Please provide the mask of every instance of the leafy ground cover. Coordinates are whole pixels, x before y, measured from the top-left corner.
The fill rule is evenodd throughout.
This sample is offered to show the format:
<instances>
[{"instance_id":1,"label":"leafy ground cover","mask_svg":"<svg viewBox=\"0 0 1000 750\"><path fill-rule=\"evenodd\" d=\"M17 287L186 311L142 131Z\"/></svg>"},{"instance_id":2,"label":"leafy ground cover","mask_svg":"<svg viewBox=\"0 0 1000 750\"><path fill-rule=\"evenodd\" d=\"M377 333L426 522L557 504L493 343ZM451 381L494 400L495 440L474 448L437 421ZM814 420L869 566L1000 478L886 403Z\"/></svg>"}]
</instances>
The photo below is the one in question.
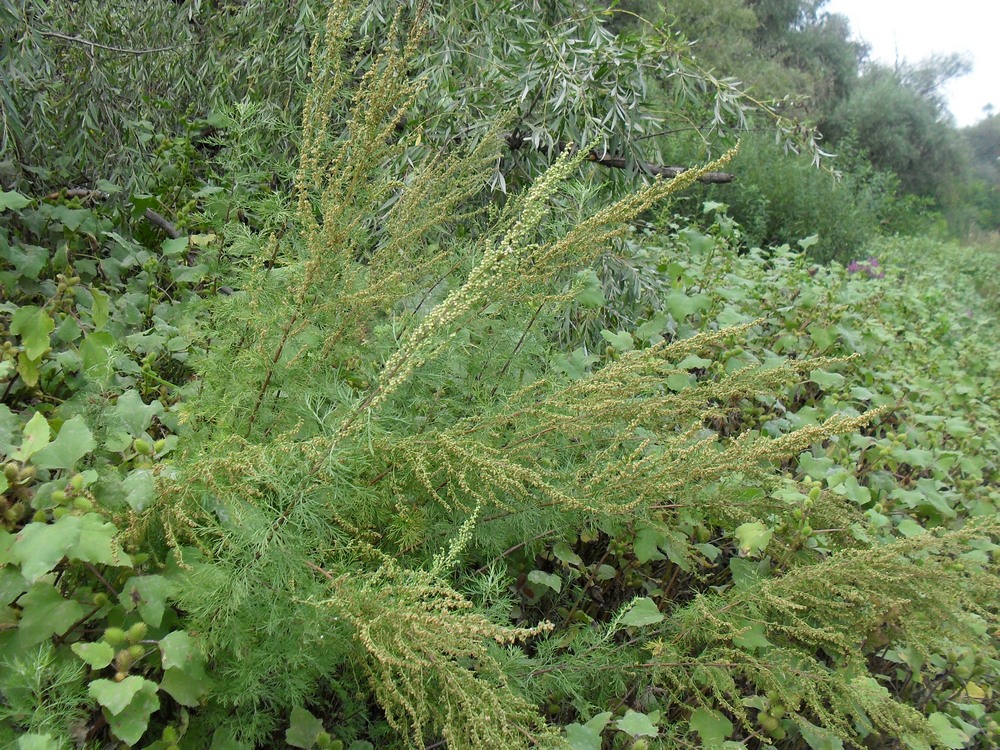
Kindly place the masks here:
<instances>
[{"instance_id":1,"label":"leafy ground cover","mask_svg":"<svg viewBox=\"0 0 1000 750\"><path fill-rule=\"evenodd\" d=\"M753 249L721 203L706 202L697 223L649 212L657 200L689 183L655 184L614 204L594 200L581 159L564 155L526 191L485 212L476 210L497 160L490 141L414 165L404 185L385 170L410 144L395 135L396 112L415 92L393 55L352 83L338 66L345 37L333 16L307 108L297 192L285 201L192 183L195 169L167 174L155 194L122 195L109 183L86 195L0 193L3 360L0 364L3 527L0 533L0 737L23 750L123 745L146 748L381 747L759 748L992 747L999 742L996 637L996 515L1000 494L996 248L910 239L872 240L850 264L816 265L805 252L816 238L794 238L794 245ZM330 118L334 97L357 102L345 124ZM197 158L182 138L168 150ZM175 236L146 212L170 216Z\"/></svg>"}]
</instances>

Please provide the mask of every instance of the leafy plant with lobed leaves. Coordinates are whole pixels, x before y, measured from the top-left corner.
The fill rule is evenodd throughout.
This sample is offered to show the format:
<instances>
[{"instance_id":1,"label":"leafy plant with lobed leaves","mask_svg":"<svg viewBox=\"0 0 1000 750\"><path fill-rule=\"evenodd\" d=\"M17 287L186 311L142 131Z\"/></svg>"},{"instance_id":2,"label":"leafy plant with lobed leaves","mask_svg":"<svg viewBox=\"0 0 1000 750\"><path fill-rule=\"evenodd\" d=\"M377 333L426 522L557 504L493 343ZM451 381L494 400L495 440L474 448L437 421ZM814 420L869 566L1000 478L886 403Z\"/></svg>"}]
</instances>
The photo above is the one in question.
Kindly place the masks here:
<instances>
[{"instance_id":1,"label":"leafy plant with lobed leaves","mask_svg":"<svg viewBox=\"0 0 1000 750\"><path fill-rule=\"evenodd\" d=\"M693 701L705 710L690 726L721 725L721 709L750 726L741 702L746 680L766 689L793 663L802 666L801 691L826 691L794 703L789 686L778 696L793 707L796 731L853 737L852 705L879 731L934 737L924 718L863 680L855 684L823 662L856 663L859 651L849 634L885 623L913 585L913 557L946 557L962 539L929 539L839 558L780 580L756 606L736 589L721 602L703 598L668 622L655 606L635 604L591 628L570 649L551 636L525 649L556 624L527 610L512 624L501 607L481 609L460 590L478 590L480 602L503 599L505 551L558 529L619 528L639 521L670 535L679 499L703 495L719 508L713 524L740 539L745 554L763 549L765 503L733 507L731 495L739 485L767 484L773 466L835 433L858 431L870 418L843 414L772 438L749 431L726 439L705 427L733 401L781 391L805 372L837 365L831 360L769 362L668 388L670 376L689 376L680 360L705 355L753 326L656 343L574 374L546 343L563 307L589 291L586 268L644 209L695 180L698 171L651 185L560 228L549 206L584 158L568 150L525 192L483 217L465 211L496 158L497 138L439 155L398 176L385 169L407 145L393 127L420 87L404 74L421 37L419 27L355 77L343 60L352 25L345 7L335 7L313 52L313 86L306 103L294 233L261 237L233 296L216 304L211 354L202 367L202 393L190 402L187 454L163 480L162 499L145 522L154 537L161 525L184 573L175 600L212 655L218 682L208 703L191 722L194 741L213 727L247 745L262 744L294 706L339 716L338 734L420 746L442 739L454 747L549 745L564 741L532 711L530 675L610 670L609 682L627 696L637 653L650 653L650 688L672 687L674 710ZM756 621L780 645L756 671L733 671L734 652L703 663L706 646L738 639ZM969 570L958 592L940 601L942 611L973 610L983 583ZM578 681L560 686L583 710L611 697ZM807 580L829 568L829 605L818 609ZM342 127L330 116L348 95L354 104ZM870 601L871 612L856 613L851 602ZM485 584L481 560L498 575ZM676 741L689 732L680 713ZM702 617L693 635L682 623ZM908 631L921 644L930 630ZM670 647L663 636L679 627Z\"/></svg>"},{"instance_id":2,"label":"leafy plant with lobed leaves","mask_svg":"<svg viewBox=\"0 0 1000 750\"><path fill-rule=\"evenodd\" d=\"M13 193L14 230L38 245L2 251L22 264L1 279L11 288L40 262L27 295L10 306L4 371L16 399L0 417L6 503L20 506L0 534L0 590L3 594L0 732L22 731L21 750L64 748L70 736L156 748L351 747L643 747L842 747L898 738L912 749L990 742L995 707L995 444L988 400L992 343L978 308L963 322L928 278L924 295L911 295L898 276L812 268L786 248L736 255L740 231L715 203L713 237L688 229L638 247L629 223L661 199L691 184L696 171L603 206L578 179L583 153L565 152L531 188L479 211L506 127L395 171L418 136L395 127L425 85L409 76L423 30L393 36L385 49L348 64L353 19L344 2L333 9L316 44L295 196L270 198L254 211L264 232L233 222L224 232L234 292L199 306L190 284L218 267L188 268L202 236L167 241L158 263L105 226L70 239L64 290L44 275L62 261L26 200ZM26 387L20 354L52 374L85 358L86 341L112 327L130 348L164 353L197 308L207 316L202 341L177 347L200 374L188 392L160 391L150 361L136 372L125 352L101 345L98 359ZM941 373L962 372L961 389L935 395L928 375L894 371L889 362L931 356ZM106 240L113 260L146 273L110 279L87 249ZM910 318L930 335L960 332L967 355L903 329ZM253 122L254 105L234 109L234 132ZM116 299L104 314L97 288L107 282ZM187 309L154 296L169 284ZM603 273L614 243L630 251ZM853 388L839 371L858 368L864 384ZM961 415L940 421L931 412L946 406Z\"/></svg>"}]
</instances>

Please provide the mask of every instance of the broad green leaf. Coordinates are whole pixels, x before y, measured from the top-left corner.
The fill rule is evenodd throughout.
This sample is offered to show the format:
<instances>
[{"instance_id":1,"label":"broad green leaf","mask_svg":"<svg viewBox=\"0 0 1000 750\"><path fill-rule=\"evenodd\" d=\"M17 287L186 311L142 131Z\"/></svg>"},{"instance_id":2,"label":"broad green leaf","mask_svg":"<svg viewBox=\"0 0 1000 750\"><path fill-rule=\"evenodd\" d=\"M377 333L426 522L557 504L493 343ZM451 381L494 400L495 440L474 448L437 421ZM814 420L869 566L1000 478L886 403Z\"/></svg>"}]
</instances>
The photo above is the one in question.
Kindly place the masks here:
<instances>
[{"instance_id":1,"label":"broad green leaf","mask_svg":"<svg viewBox=\"0 0 1000 750\"><path fill-rule=\"evenodd\" d=\"M597 714L583 725L599 733L603 731L614 714L608 711Z\"/></svg>"},{"instance_id":2,"label":"broad green leaf","mask_svg":"<svg viewBox=\"0 0 1000 750\"><path fill-rule=\"evenodd\" d=\"M61 750L62 746L58 741L49 734L27 734L18 738L17 750Z\"/></svg>"},{"instance_id":3,"label":"broad green leaf","mask_svg":"<svg viewBox=\"0 0 1000 750\"><path fill-rule=\"evenodd\" d=\"M807 329L810 337L816 346L819 352L823 352L830 348L836 340L837 336L836 330L832 327L828 328L822 326L816 323L812 323Z\"/></svg>"},{"instance_id":4,"label":"broad green leaf","mask_svg":"<svg viewBox=\"0 0 1000 750\"><path fill-rule=\"evenodd\" d=\"M286 743L294 747L307 749L313 747L320 732L324 731L322 722L307 710L296 705L291 711L290 724L285 736Z\"/></svg>"},{"instance_id":5,"label":"broad green leaf","mask_svg":"<svg viewBox=\"0 0 1000 750\"><path fill-rule=\"evenodd\" d=\"M143 679L139 690L128 704L118 714L108 715L109 711L105 710L105 717L108 721L112 734L130 746L134 745L140 740L147 730L150 717L159 707L159 699L156 684Z\"/></svg>"},{"instance_id":6,"label":"broad green leaf","mask_svg":"<svg viewBox=\"0 0 1000 750\"><path fill-rule=\"evenodd\" d=\"M721 713L702 707L693 711L689 722L691 729L698 733L705 746L710 748L720 746L723 741L733 733L734 727L731 721Z\"/></svg>"},{"instance_id":7,"label":"broad green leaf","mask_svg":"<svg viewBox=\"0 0 1000 750\"><path fill-rule=\"evenodd\" d=\"M166 668L160 683L160 688L167 693L176 701L182 705L189 707L195 707L199 705L202 699L209 691L211 687L211 681L206 674L202 665L196 664L183 669L176 667Z\"/></svg>"},{"instance_id":8,"label":"broad green leaf","mask_svg":"<svg viewBox=\"0 0 1000 750\"><path fill-rule=\"evenodd\" d=\"M871 492L869 488L859 484L854 476L850 476L845 479L843 483L837 485L832 488L833 492L846 497L858 505L865 505L871 502Z\"/></svg>"},{"instance_id":9,"label":"broad green leaf","mask_svg":"<svg viewBox=\"0 0 1000 750\"><path fill-rule=\"evenodd\" d=\"M109 319L110 305L110 299L108 295L95 288L90 288L93 301L91 309L91 316L95 331L99 331L105 327Z\"/></svg>"},{"instance_id":10,"label":"broad green leaf","mask_svg":"<svg viewBox=\"0 0 1000 750\"><path fill-rule=\"evenodd\" d=\"M629 609L622 618L622 623L631 627L640 627L659 623L664 620L664 615L659 611L654 601L646 596L635 600Z\"/></svg>"},{"instance_id":11,"label":"broad green leaf","mask_svg":"<svg viewBox=\"0 0 1000 750\"><path fill-rule=\"evenodd\" d=\"M587 354L585 349L581 347L570 353L554 357L552 363L553 368L558 371L564 373L572 379L577 380L583 378L590 367L600 359L595 355L591 354Z\"/></svg>"},{"instance_id":12,"label":"broad green leaf","mask_svg":"<svg viewBox=\"0 0 1000 750\"><path fill-rule=\"evenodd\" d=\"M687 537L676 530L669 530L663 537L660 547L671 562L686 572L691 572L693 568L691 556L689 549Z\"/></svg>"},{"instance_id":13,"label":"broad green leaf","mask_svg":"<svg viewBox=\"0 0 1000 750\"><path fill-rule=\"evenodd\" d=\"M76 643L71 646L71 650L80 658L94 669L102 669L111 663L115 654L114 648L104 641L92 643Z\"/></svg>"},{"instance_id":14,"label":"broad green leaf","mask_svg":"<svg viewBox=\"0 0 1000 750\"><path fill-rule=\"evenodd\" d=\"M97 513L88 513L81 517L65 516L57 524L68 519L75 521L79 531L79 539L66 554L70 559L121 567L131 566L130 557L122 551L116 539L117 528Z\"/></svg>"},{"instance_id":15,"label":"broad green leaf","mask_svg":"<svg viewBox=\"0 0 1000 750\"><path fill-rule=\"evenodd\" d=\"M0 191L0 213L10 209L15 211L19 211L30 204L31 200L15 191Z\"/></svg>"},{"instance_id":16,"label":"broad green leaf","mask_svg":"<svg viewBox=\"0 0 1000 750\"><path fill-rule=\"evenodd\" d=\"M562 583L561 579L558 575L549 573L539 570L534 570L529 573L527 577L530 582L547 587L553 590L557 593L561 591Z\"/></svg>"},{"instance_id":17,"label":"broad green leaf","mask_svg":"<svg viewBox=\"0 0 1000 750\"><path fill-rule=\"evenodd\" d=\"M16 568L6 566L6 560L2 559L9 556L6 554L0 554L0 590L0 603L7 603L12 602L30 587L21 573ZM0 535L0 549L7 543L3 539L14 539L3 531Z\"/></svg>"},{"instance_id":18,"label":"broad green leaf","mask_svg":"<svg viewBox=\"0 0 1000 750\"><path fill-rule=\"evenodd\" d=\"M102 178L97 180L95 184L96 189L110 195L116 194L122 191L122 188L114 183Z\"/></svg>"},{"instance_id":19,"label":"broad green leaf","mask_svg":"<svg viewBox=\"0 0 1000 750\"><path fill-rule=\"evenodd\" d=\"M952 750L959 750L965 747L970 738L967 734L954 726L948 716L940 712L934 712L928 717L928 721L941 745Z\"/></svg>"},{"instance_id":20,"label":"broad green leaf","mask_svg":"<svg viewBox=\"0 0 1000 750\"><path fill-rule=\"evenodd\" d=\"M53 569L56 564L80 541L80 528L78 519L73 516L65 516L52 524L34 522L24 526L17 535L10 554L13 560L20 563L22 575L29 583L33 583Z\"/></svg>"},{"instance_id":21,"label":"broad green leaf","mask_svg":"<svg viewBox=\"0 0 1000 750\"><path fill-rule=\"evenodd\" d=\"M809 236L802 239L798 240L797 244L799 245L802 250L807 250L814 245L819 242L819 235L815 234Z\"/></svg>"},{"instance_id":22,"label":"broad green leaf","mask_svg":"<svg viewBox=\"0 0 1000 750\"><path fill-rule=\"evenodd\" d=\"M657 530L648 526L639 529L637 533L633 548L636 558L640 563L644 564L652 560L661 560L665 559L663 554L659 550L659 545L665 541L665 537Z\"/></svg>"},{"instance_id":23,"label":"broad green leaf","mask_svg":"<svg viewBox=\"0 0 1000 750\"><path fill-rule=\"evenodd\" d=\"M569 565L578 566L582 565L583 561L581 557L573 551L567 543L563 541L556 544L553 548L553 553L557 559Z\"/></svg>"},{"instance_id":24,"label":"broad green leaf","mask_svg":"<svg viewBox=\"0 0 1000 750\"><path fill-rule=\"evenodd\" d=\"M162 656L162 663L165 668L175 667L186 670L190 665L202 663L203 658L194 638L184 631L174 631L163 637L159 642L159 646Z\"/></svg>"},{"instance_id":25,"label":"broad green leaf","mask_svg":"<svg viewBox=\"0 0 1000 750\"><path fill-rule=\"evenodd\" d=\"M0 404L0 453L11 455L13 452L13 442L15 435L20 435L21 431L19 420L15 414L5 404Z\"/></svg>"},{"instance_id":26,"label":"broad green leaf","mask_svg":"<svg viewBox=\"0 0 1000 750\"><path fill-rule=\"evenodd\" d=\"M740 553L744 555L757 555L763 552L771 538L773 531L760 522L743 523L735 531L735 536L739 542Z\"/></svg>"},{"instance_id":27,"label":"broad green leaf","mask_svg":"<svg viewBox=\"0 0 1000 750\"><path fill-rule=\"evenodd\" d=\"M577 284L580 286L576 296L577 301L582 307L591 309L600 307L606 303L605 297L601 283L596 273L593 269L588 269L580 272L577 276Z\"/></svg>"},{"instance_id":28,"label":"broad green leaf","mask_svg":"<svg viewBox=\"0 0 1000 750\"><path fill-rule=\"evenodd\" d=\"M0 528L0 566L5 566L14 561L12 557L12 552L15 541L15 536ZM19 570L10 569L16 574L18 579L26 586L27 585Z\"/></svg>"},{"instance_id":29,"label":"broad green leaf","mask_svg":"<svg viewBox=\"0 0 1000 750\"><path fill-rule=\"evenodd\" d=\"M799 469L804 473L818 479L824 478L834 465L834 461L827 457L816 458L810 453L806 452L799 455Z\"/></svg>"},{"instance_id":30,"label":"broad green leaf","mask_svg":"<svg viewBox=\"0 0 1000 750\"><path fill-rule=\"evenodd\" d=\"M666 295L665 300L666 308L677 322L681 322L695 313L707 309L711 304L711 298L704 294L698 294L689 296L683 291L675 291Z\"/></svg>"},{"instance_id":31,"label":"broad green leaf","mask_svg":"<svg viewBox=\"0 0 1000 750\"><path fill-rule=\"evenodd\" d=\"M631 334L625 331L614 333L608 330L602 330L601 335L613 348L619 352L624 352L631 351L634 347L634 342Z\"/></svg>"},{"instance_id":32,"label":"broad green leaf","mask_svg":"<svg viewBox=\"0 0 1000 750\"><path fill-rule=\"evenodd\" d=\"M93 437L82 416L78 415L64 423L55 439L45 447L37 452L32 459L32 463L40 468L51 469L71 469L79 459L97 447Z\"/></svg>"},{"instance_id":33,"label":"broad green leaf","mask_svg":"<svg viewBox=\"0 0 1000 750\"><path fill-rule=\"evenodd\" d=\"M66 315L55 331L57 340L62 343L70 343L76 341L81 335L81 329L79 324L72 316Z\"/></svg>"},{"instance_id":34,"label":"broad green leaf","mask_svg":"<svg viewBox=\"0 0 1000 750\"><path fill-rule=\"evenodd\" d=\"M613 567L602 563L598 568L596 572L596 578L601 581L610 580L616 577L618 571Z\"/></svg>"},{"instance_id":35,"label":"broad green leaf","mask_svg":"<svg viewBox=\"0 0 1000 750\"><path fill-rule=\"evenodd\" d=\"M586 726L575 723L565 726L567 744L573 750L601 750L602 746L602 741L600 732Z\"/></svg>"},{"instance_id":36,"label":"broad green leaf","mask_svg":"<svg viewBox=\"0 0 1000 750\"><path fill-rule=\"evenodd\" d=\"M628 709L623 717L615 722L617 728L633 737L646 736L653 737L658 734L658 729L650 719L648 715Z\"/></svg>"},{"instance_id":37,"label":"broad green leaf","mask_svg":"<svg viewBox=\"0 0 1000 750\"><path fill-rule=\"evenodd\" d=\"M645 322L638 327L635 332L635 336L640 339L647 341L660 334L666 329L668 322L667 316L661 312L655 314L651 319Z\"/></svg>"},{"instance_id":38,"label":"broad green leaf","mask_svg":"<svg viewBox=\"0 0 1000 750\"><path fill-rule=\"evenodd\" d=\"M830 390L841 387L845 381L845 377L837 373L833 373L820 370L813 370L810 376L810 380L820 386L825 390Z\"/></svg>"},{"instance_id":39,"label":"broad green leaf","mask_svg":"<svg viewBox=\"0 0 1000 750\"><path fill-rule=\"evenodd\" d=\"M124 678L121 682L105 679L92 680L88 688L88 692L96 701L113 715L120 713L142 689L146 680L139 676L134 675Z\"/></svg>"},{"instance_id":40,"label":"broad green leaf","mask_svg":"<svg viewBox=\"0 0 1000 750\"><path fill-rule=\"evenodd\" d=\"M126 501L133 510L140 512L148 507L155 496L155 485L152 472L148 469L133 469L121 484L126 493Z\"/></svg>"},{"instance_id":41,"label":"broad green leaf","mask_svg":"<svg viewBox=\"0 0 1000 750\"><path fill-rule=\"evenodd\" d=\"M666 378L665 383L669 389L675 392L678 392L692 386L695 381L691 375L680 373L673 373Z\"/></svg>"},{"instance_id":42,"label":"broad green leaf","mask_svg":"<svg viewBox=\"0 0 1000 750\"><path fill-rule=\"evenodd\" d=\"M27 462L31 456L46 446L50 435L50 430L47 420L40 412L36 412L24 427L23 432L23 439L21 445L11 457L16 461Z\"/></svg>"},{"instance_id":43,"label":"broad green leaf","mask_svg":"<svg viewBox=\"0 0 1000 750\"><path fill-rule=\"evenodd\" d=\"M677 368L686 370L695 369L703 369L708 367L712 364L712 360L701 357L695 354L690 354L677 364Z\"/></svg>"},{"instance_id":44,"label":"broad green leaf","mask_svg":"<svg viewBox=\"0 0 1000 750\"><path fill-rule=\"evenodd\" d=\"M17 372L26 385L30 387L36 386L39 382L41 373L39 360L33 360L27 356L26 352L23 351L18 354L17 365Z\"/></svg>"},{"instance_id":45,"label":"broad green leaf","mask_svg":"<svg viewBox=\"0 0 1000 750\"><path fill-rule=\"evenodd\" d=\"M124 589L123 603L127 612L137 607L144 622L153 627L159 627L165 608L166 599L173 592L173 586L164 576L154 575L148 576L137 576L129 579Z\"/></svg>"},{"instance_id":46,"label":"broad green leaf","mask_svg":"<svg viewBox=\"0 0 1000 750\"><path fill-rule=\"evenodd\" d=\"M189 239L186 235L178 238L164 240L161 246L164 255L170 257L176 257L186 252L189 247Z\"/></svg>"},{"instance_id":47,"label":"broad green leaf","mask_svg":"<svg viewBox=\"0 0 1000 750\"><path fill-rule=\"evenodd\" d=\"M90 211L86 209L76 209L63 205L48 205L49 211L52 218L61 224L67 229L74 231L80 228L81 224L90 216Z\"/></svg>"},{"instance_id":48,"label":"broad green leaf","mask_svg":"<svg viewBox=\"0 0 1000 750\"><path fill-rule=\"evenodd\" d=\"M50 336L55 326L53 321L46 311L34 306L19 307L14 313L11 319L10 333L20 336L24 348L24 352L30 360L37 361L50 347Z\"/></svg>"},{"instance_id":49,"label":"broad green leaf","mask_svg":"<svg viewBox=\"0 0 1000 750\"><path fill-rule=\"evenodd\" d=\"M100 378L101 372L106 366L110 358L110 351L114 344L114 338L107 332L99 331L87 335L81 343L79 349L84 371L98 370L96 376Z\"/></svg>"},{"instance_id":50,"label":"broad green leaf","mask_svg":"<svg viewBox=\"0 0 1000 750\"><path fill-rule=\"evenodd\" d=\"M715 240L711 237L704 234L691 227L687 227L678 234L686 241L690 249L696 254L708 253L715 245Z\"/></svg>"},{"instance_id":51,"label":"broad green leaf","mask_svg":"<svg viewBox=\"0 0 1000 750\"><path fill-rule=\"evenodd\" d=\"M163 414L163 405L158 401L154 401L147 406L143 401L136 390L128 390L119 397L113 412L132 438L142 438L151 424L154 416L159 416Z\"/></svg>"},{"instance_id":52,"label":"broad green leaf","mask_svg":"<svg viewBox=\"0 0 1000 750\"><path fill-rule=\"evenodd\" d=\"M796 722L803 737L812 750L844 750L843 741L827 730L812 724L801 717L797 717Z\"/></svg>"},{"instance_id":53,"label":"broad green leaf","mask_svg":"<svg viewBox=\"0 0 1000 750\"><path fill-rule=\"evenodd\" d=\"M747 628L744 632L734 637L733 642L738 646L749 649L759 649L768 648L773 645L767 640L764 627L762 623L741 623L740 628Z\"/></svg>"},{"instance_id":54,"label":"broad green leaf","mask_svg":"<svg viewBox=\"0 0 1000 750\"><path fill-rule=\"evenodd\" d=\"M18 629L18 646L23 649L42 643L55 635L65 633L87 613L88 608L79 602L65 599L52 584L45 582L37 582L18 600L23 610Z\"/></svg>"},{"instance_id":55,"label":"broad green leaf","mask_svg":"<svg viewBox=\"0 0 1000 750\"><path fill-rule=\"evenodd\" d=\"M908 517L904 517L896 526L897 530L905 537L913 537L928 533L926 528L924 527L916 521Z\"/></svg>"},{"instance_id":56,"label":"broad green leaf","mask_svg":"<svg viewBox=\"0 0 1000 750\"><path fill-rule=\"evenodd\" d=\"M220 729L214 732L212 736L212 743L209 750L249 750L249 746L237 741L231 729Z\"/></svg>"}]
</instances>

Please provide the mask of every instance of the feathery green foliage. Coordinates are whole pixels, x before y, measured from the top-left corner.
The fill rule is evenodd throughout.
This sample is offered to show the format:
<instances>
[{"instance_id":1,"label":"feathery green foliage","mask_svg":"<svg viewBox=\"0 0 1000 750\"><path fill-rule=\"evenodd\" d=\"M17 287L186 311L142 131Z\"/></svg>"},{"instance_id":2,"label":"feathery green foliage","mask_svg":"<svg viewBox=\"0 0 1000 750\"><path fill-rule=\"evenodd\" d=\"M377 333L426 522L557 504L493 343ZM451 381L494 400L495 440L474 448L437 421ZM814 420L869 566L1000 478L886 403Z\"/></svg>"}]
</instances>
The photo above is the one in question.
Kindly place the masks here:
<instances>
[{"instance_id":1,"label":"feathery green foliage","mask_svg":"<svg viewBox=\"0 0 1000 750\"><path fill-rule=\"evenodd\" d=\"M827 363L819 360L740 370L672 393L662 383L683 370L676 364L750 328L717 331L632 352L579 378L568 378L549 358L543 333L581 289L577 274L657 200L694 182L697 171L650 185L594 212L562 234L546 226L552 200L579 167L583 152L566 151L529 189L489 216L464 213L496 153L496 141L442 155L396 177L384 168L405 145L392 125L419 87L405 74L421 29L398 35L356 84L350 118L341 126L331 118L353 77L342 50L350 34L350 14L337 5L313 51L313 87L307 101L297 193L297 232L265 237L230 300L219 302L201 395L190 402L192 434L184 467L166 485L164 515L189 577L178 599L226 677L215 701L239 708L233 718L203 714L259 744L280 714L318 689L353 692L342 680L366 675L390 725L417 745L441 735L454 747L517 746L539 731L538 717L511 690L483 639L516 643L553 627L542 621L524 630L489 621L452 588L445 571L424 567L442 541L493 551L550 527L624 517L655 519L655 509L735 475L750 481L830 434L858 430L868 418L840 417L771 439L747 435L724 442L702 426L734 399L768 393ZM445 228L459 219L469 226L464 235Z\"/></svg>"},{"instance_id":2,"label":"feathery green foliage","mask_svg":"<svg viewBox=\"0 0 1000 750\"><path fill-rule=\"evenodd\" d=\"M655 236L634 229L657 202L693 184L697 170L606 203L580 176L587 148L568 147L529 188L503 196L486 193L506 126L408 162L423 134L396 127L427 85L414 66L426 29L398 19L382 48L351 57L357 15L340 1L312 47L312 75L294 191L249 206L256 230L215 209L216 232L141 246L106 208L55 205L4 192L0 208L16 242L2 245L5 335L0 368L13 408L0 407L2 526L0 530L0 742L21 731L23 747L58 748L84 733L151 748L362 747L665 747L862 747L898 740L911 750L988 743L997 735L997 413L993 293L987 280L954 275L949 295L941 267L901 273L909 247L885 243L867 260L820 268L784 247L738 253L742 232L718 202L704 206L714 222L706 236L670 217ZM261 108L247 103L233 109L232 132L251 135ZM960 255L930 242L918 250L939 265ZM98 235L114 245L100 264L88 255ZM261 175L253 149L227 157ZM101 291L100 272L114 277L115 303ZM989 257L965 261L966 268L989 269ZM223 278L232 294L208 295Z\"/></svg>"}]
</instances>

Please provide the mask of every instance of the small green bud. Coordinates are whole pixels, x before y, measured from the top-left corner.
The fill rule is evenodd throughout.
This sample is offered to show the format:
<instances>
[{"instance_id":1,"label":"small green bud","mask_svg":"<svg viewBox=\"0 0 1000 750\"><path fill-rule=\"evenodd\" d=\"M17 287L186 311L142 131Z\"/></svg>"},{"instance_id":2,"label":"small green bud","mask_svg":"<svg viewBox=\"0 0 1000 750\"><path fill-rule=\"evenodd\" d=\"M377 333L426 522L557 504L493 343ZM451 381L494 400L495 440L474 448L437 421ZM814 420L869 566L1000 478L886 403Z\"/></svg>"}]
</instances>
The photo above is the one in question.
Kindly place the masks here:
<instances>
[{"instance_id":1,"label":"small green bud","mask_svg":"<svg viewBox=\"0 0 1000 750\"><path fill-rule=\"evenodd\" d=\"M778 719L769 713L761 713L758 718L761 727L770 734L777 730L780 726Z\"/></svg>"},{"instance_id":2,"label":"small green bud","mask_svg":"<svg viewBox=\"0 0 1000 750\"><path fill-rule=\"evenodd\" d=\"M8 462L3 468L4 475L7 480L12 483L18 481L20 474L20 468L16 462Z\"/></svg>"},{"instance_id":3,"label":"small green bud","mask_svg":"<svg viewBox=\"0 0 1000 750\"><path fill-rule=\"evenodd\" d=\"M78 510L88 512L93 509L93 503L89 498L83 497L78 497L73 500L73 507Z\"/></svg>"},{"instance_id":4,"label":"small green bud","mask_svg":"<svg viewBox=\"0 0 1000 750\"><path fill-rule=\"evenodd\" d=\"M38 510L33 514L32 521L36 523L46 523L48 519L47 512L43 510Z\"/></svg>"},{"instance_id":5,"label":"small green bud","mask_svg":"<svg viewBox=\"0 0 1000 750\"><path fill-rule=\"evenodd\" d=\"M110 602L108 595L102 592L95 594L94 599L94 605L97 607L102 607L107 606Z\"/></svg>"},{"instance_id":6,"label":"small green bud","mask_svg":"<svg viewBox=\"0 0 1000 750\"><path fill-rule=\"evenodd\" d=\"M85 477L81 474L76 474L70 479L69 484L74 490L79 491L83 489L85 485Z\"/></svg>"},{"instance_id":7,"label":"small green bud","mask_svg":"<svg viewBox=\"0 0 1000 750\"><path fill-rule=\"evenodd\" d=\"M820 488L815 486L810 490L810 491L808 496L810 500L815 501L819 499L820 493Z\"/></svg>"},{"instance_id":8,"label":"small green bud","mask_svg":"<svg viewBox=\"0 0 1000 750\"><path fill-rule=\"evenodd\" d=\"M151 452L151 447L148 441L140 438L136 438L134 442L133 446L136 452L141 455L149 455Z\"/></svg>"},{"instance_id":9,"label":"small green bud","mask_svg":"<svg viewBox=\"0 0 1000 750\"><path fill-rule=\"evenodd\" d=\"M57 504L61 505L67 502L68 498L67 493L62 490L55 490L52 494L52 500Z\"/></svg>"},{"instance_id":10,"label":"small green bud","mask_svg":"<svg viewBox=\"0 0 1000 750\"><path fill-rule=\"evenodd\" d=\"M103 638L107 643L113 647L118 647L124 645L126 638L126 634L124 630L118 627L109 627L104 630Z\"/></svg>"},{"instance_id":11,"label":"small green bud","mask_svg":"<svg viewBox=\"0 0 1000 750\"><path fill-rule=\"evenodd\" d=\"M135 660L135 659L128 649L122 649L117 652L114 659L114 663L117 670L119 673L128 672Z\"/></svg>"},{"instance_id":12,"label":"small green bud","mask_svg":"<svg viewBox=\"0 0 1000 750\"><path fill-rule=\"evenodd\" d=\"M165 439L158 439L153 443L153 448L156 454L158 454L165 450L167 444Z\"/></svg>"},{"instance_id":13,"label":"small green bud","mask_svg":"<svg viewBox=\"0 0 1000 750\"><path fill-rule=\"evenodd\" d=\"M144 656L146 650L144 646L140 644L134 644L128 648L128 654L133 658L133 663L138 660Z\"/></svg>"},{"instance_id":14,"label":"small green bud","mask_svg":"<svg viewBox=\"0 0 1000 750\"><path fill-rule=\"evenodd\" d=\"M64 506L60 506L53 509L52 514L54 520L58 520L70 513L70 509Z\"/></svg>"},{"instance_id":15,"label":"small green bud","mask_svg":"<svg viewBox=\"0 0 1000 750\"><path fill-rule=\"evenodd\" d=\"M162 738L164 742L171 743L176 743L179 738L177 730L173 725L167 725L162 732Z\"/></svg>"},{"instance_id":16,"label":"small green bud","mask_svg":"<svg viewBox=\"0 0 1000 750\"><path fill-rule=\"evenodd\" d=\"M125 634L125 636L130 643L137 643L142 640L146 635L148 628L145 622L137 622L131 626Z\"/></svg>"}]
</instances>

